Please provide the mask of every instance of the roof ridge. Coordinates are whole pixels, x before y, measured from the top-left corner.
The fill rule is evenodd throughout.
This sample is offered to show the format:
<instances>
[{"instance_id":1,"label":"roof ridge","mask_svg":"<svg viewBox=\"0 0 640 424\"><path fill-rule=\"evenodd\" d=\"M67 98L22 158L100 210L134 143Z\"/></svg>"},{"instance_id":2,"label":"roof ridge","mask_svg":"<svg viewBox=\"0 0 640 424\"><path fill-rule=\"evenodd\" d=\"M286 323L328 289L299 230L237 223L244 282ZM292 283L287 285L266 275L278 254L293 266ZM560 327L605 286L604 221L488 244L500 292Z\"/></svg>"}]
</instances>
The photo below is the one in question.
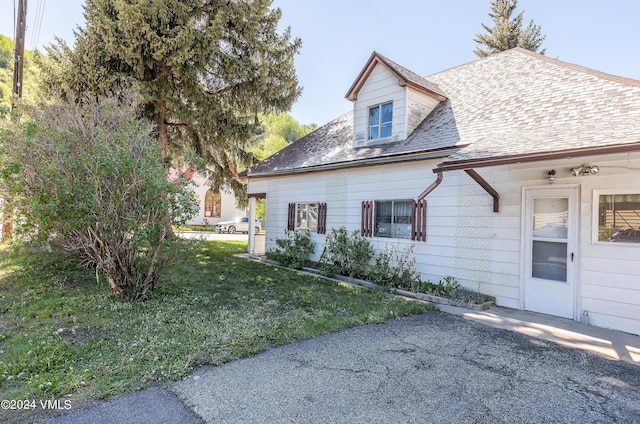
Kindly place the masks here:
<instances>
[{"instance_id":1,"label":"roof ridge","mask_svg":"<svg viewBox=\"0 0 640 424\"><path fill-rule=\"evenodd\" d=\"M611 74L581 65L576 64L553 58L520 47L516 47L511 49L500 52L462 64L425 76L425 79L448 72L453 70L471 65L483 61L489 60L495 57L514 53L515 52L527 55L535 59L580 72L613 82L634 87L640 87L640 80Z\"/></svg>"},{"instance_id":2,"label":"roof ridge","mask_svg":"<svg viewBox=\"0 0 640 424\"><path fill-rule=\"evenodd\" d=\"M420 75L392 60L376 51L374 51L375 56L376 55L389 66L396 70L406 81L420 84L431 90L436 89L435 93L444 96L443 92L436 84L429 80L425 77ZM424 84L422 83L424 80Z\"/></svg>"},{"instance_id":3,"label":"roof ridge","mask_svg":"<svg viewBox=\"0 0 640 424\"><path fill-rule=\"evenodd\" d=\"M626 85L630 85L636 87L640 87L640 80L616 75L608 73L581 65L576 64L558 59L549 57L523 48L517 47L519 48L512 49L528 55L535 58L567 68L571 69L614 82Z\"/></svg>"},{"instance_id":4,"label":"roof ridge","mask_svg":"<svg viewBox=\"0 0 640 424\"><path fill-rule=\"evenodd\" d=\"M377 64L381 65L384 67L397 78L400 85L408 85L416 89L421 90L432 95L441 100L446 98L441 89L434 83L414 72L402 66L376 51L374 51L367 61L364 67L348 91L345 97L354 102L357 98L357 94Z\"/></svg>"}]
</instances>

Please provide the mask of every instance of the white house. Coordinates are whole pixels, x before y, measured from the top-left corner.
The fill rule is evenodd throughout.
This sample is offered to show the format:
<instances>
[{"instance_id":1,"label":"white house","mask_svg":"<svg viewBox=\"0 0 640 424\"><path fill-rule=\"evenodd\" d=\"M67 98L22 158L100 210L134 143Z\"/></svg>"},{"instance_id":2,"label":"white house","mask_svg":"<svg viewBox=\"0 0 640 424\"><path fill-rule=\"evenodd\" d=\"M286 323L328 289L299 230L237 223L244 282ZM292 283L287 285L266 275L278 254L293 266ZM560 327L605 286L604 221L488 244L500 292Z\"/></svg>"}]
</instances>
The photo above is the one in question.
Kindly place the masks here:
<instances>
[{"instance_id":1,"label":"white house","mask_svg":"<svg viewBox=\"0 0 640 424\"><path fill-rule=\"evenodd\" d=\"M205 176L200 173L189 170L184 174L193 180L195 194L199 207L197 213L187 221L186 225L206 225L211 226L223 221L229 221L237 217L247 217L247 210L236 207L236 198L232 193L223 190L219 191L212 190L208 184Z\"/></svg>"},{"instance_id":2,"label":"white house","mask_svg":"<svg viewBox=\"0 0 640 424\"><path fill-rule=\"evenodd\" d=\"M640 334L640 81L610 75L516 48L422 78L374 51L347 94L354 109L245 171L250 199L266 197L267 250L286 228L297 228L304 217L317 245L315 259L320 257L327 228L346 226L349 231L359 229L376 247L413 245L419 273L433 281L451 274L468 287L496 297L497 304L579 320L588 314L589 324Z\"/></svg>"}]
</instances>

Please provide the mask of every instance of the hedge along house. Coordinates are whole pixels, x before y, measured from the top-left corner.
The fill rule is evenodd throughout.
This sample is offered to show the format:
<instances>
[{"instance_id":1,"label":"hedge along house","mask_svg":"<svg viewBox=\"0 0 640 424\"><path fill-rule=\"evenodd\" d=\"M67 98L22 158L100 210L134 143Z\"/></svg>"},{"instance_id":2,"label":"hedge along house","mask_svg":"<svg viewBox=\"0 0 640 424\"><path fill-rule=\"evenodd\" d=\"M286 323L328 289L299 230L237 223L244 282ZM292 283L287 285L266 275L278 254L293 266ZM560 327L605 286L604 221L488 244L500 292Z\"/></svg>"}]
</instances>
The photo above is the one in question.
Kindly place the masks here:
<instances>
[{"instance_id":1,"label":"hedge along house","mask_svg":"<svg viewBox=\"0 0 640 424\"><path fill-rule=\"evenodd\" d=\"M640 81L613 76L516 48L423 78L374 52L346 95L354 109L245 171L250 199L266 197L267 249L272 248L285 229L309 228L317 245L314 259L320 258L327 229L341 226L362 232L378 249L413 246L417 269L425 279L436 281L446 275L454 275L465 286L496 297L496 304L580 320L587 316L590 324L640 334Z\"/></svg>"}]
</instances>

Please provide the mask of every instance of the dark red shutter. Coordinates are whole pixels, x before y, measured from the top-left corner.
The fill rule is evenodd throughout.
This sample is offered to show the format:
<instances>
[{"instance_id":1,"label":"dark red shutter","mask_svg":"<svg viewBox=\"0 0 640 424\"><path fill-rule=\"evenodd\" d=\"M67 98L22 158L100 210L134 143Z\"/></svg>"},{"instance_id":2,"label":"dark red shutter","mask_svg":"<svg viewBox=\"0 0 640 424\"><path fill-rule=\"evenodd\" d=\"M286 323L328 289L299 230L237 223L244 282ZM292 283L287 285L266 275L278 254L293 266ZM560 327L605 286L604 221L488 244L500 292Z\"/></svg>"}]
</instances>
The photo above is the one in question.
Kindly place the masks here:
<instances>
[{"instance_id":1,"label":"dark red shutter","mask_svg":"<svg viewBox=\"0 0 640 424\"><path fill-rule=\"evenodd\" d=\"M418 201L412 201L412 240L422 241L426 241L426 220L427 204L426 200L423 199Z\"/></svg>"},{"instance_id":2,"label":"dark red shutter","mask_svg":"<svg viewBox=\"0 0 640 424\"><path fill-rule=\"evenodd\" d=\"M318 204L318 214L317 233L320 234L325 234L326 232L326 218L327 204L323 202L322 202Z\"/></svg>"},{"instance_id":3,"label":"dark red shutter","mask_svg":"<svg viewBox=\"0 0 640 424\"><path fill-rule=\"evenodd\" d=\"M291 231L295 230L295 203L289 203L288 206L288 218L287 229Z\"/></svg>"},{"instance_id":4,"label":"dark red shutter","mask_svg":"<svg viewBox=\"0 0 640 424\"><path fill-rule=\"evenodd\" d=\"M373 233L373 201L362 201L361 220L361 235L365 237L372 237Z\"/></svg>"}]
</instances>

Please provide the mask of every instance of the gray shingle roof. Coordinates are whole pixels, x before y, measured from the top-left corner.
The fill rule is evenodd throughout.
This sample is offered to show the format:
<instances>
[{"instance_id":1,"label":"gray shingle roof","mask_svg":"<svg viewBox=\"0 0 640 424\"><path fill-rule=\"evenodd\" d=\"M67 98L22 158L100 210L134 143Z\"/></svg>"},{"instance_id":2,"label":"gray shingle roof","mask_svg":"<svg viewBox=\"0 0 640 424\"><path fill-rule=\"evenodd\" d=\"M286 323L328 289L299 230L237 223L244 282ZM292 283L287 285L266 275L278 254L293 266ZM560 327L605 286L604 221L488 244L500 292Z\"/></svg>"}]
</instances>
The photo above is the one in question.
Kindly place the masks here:
<instances>
[{"instance_id":1,"label":"gray shingle roof","mask_svg":"<svg viewBox=\"0 0 640 424\"><path fill-rule=\"evenodd\" d=\"M423 154L423 157L442 158L453 152L447 148L455 147L458 138L452 135L451 128L453 124L447 102L442 102L430 116L422 122L406 140L375 145L376 146L353 148L353 113L349 112L319 128L250 168L247 173L250 177L265 174L275 174L295 172L307 172L320 168L359 165L378 159L391 161L411 155ZM442 133L442 136L432 141L424 135ZM443 126L448 129L442 131Z\"/></svg>"},{"instance_id":2,"label":"gray shingle roof","mask_svg":"<svg viewBox=\"0 0 640 424\"><path fill-rule=\"evenodd\" d=\"M405 140L369 147L353 148L352 113L348 113L332 121L248 170L248 176L264 174L307 171L334 166L355 165L376 159L395 160L404 156L427 155L431 157L447 157L443 163L471 163L490 158L516 157L530 154L640 143L640 81L614 76L557 60L521 49L514 49L428 76L424 79L447 96ZM390 65L406 77L412 77L407 70L390 61Z\"/></svg>"},{"instance_id":3,"label":"gray shingle roof","mask_svg":"<svg viewBox=\"0 0 640 424\"><path fill-rule=\"evenodd\" d=\"M460 143L469 145L448 158L445 162L465 161L606 146L636 143L640 143L640 81L614 76L546 57L523 49L515 49L426 77L437 84L448 96L460 138Z\"/></svg>"}]
</instances>

